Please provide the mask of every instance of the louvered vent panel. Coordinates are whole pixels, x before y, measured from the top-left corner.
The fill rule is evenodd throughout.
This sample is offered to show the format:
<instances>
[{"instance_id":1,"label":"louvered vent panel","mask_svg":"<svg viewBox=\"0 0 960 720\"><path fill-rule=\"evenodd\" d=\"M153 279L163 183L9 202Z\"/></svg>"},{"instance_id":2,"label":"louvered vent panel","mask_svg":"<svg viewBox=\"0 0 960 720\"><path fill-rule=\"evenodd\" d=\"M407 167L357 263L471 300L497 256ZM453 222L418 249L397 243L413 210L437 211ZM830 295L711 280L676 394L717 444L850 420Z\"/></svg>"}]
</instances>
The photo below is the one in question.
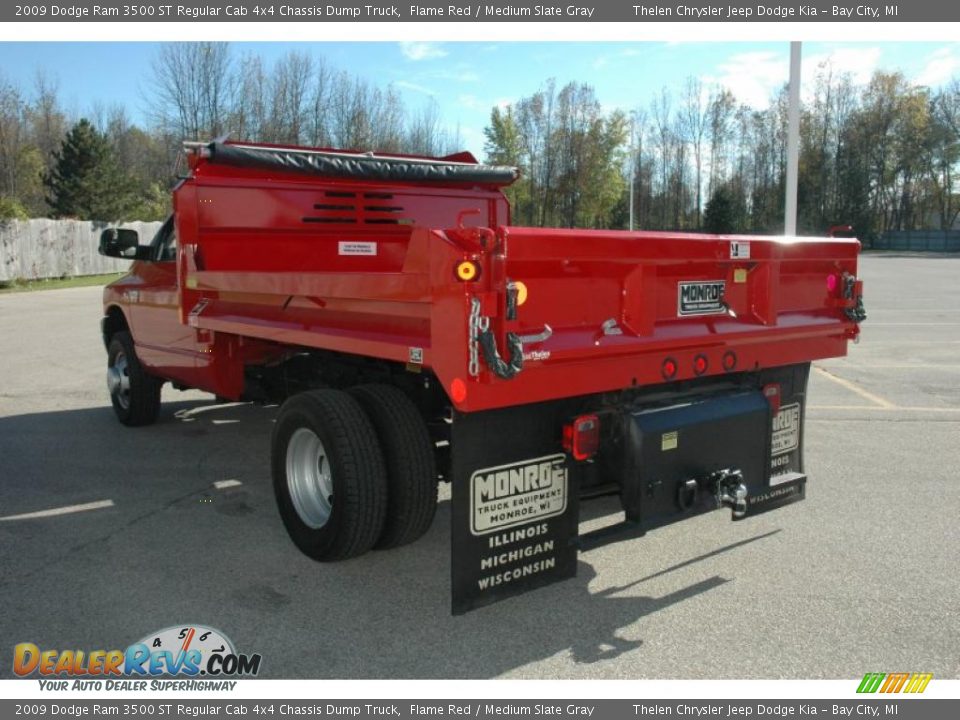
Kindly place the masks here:
<instances>
[{"instance_id":1,"label":"louvered vent panel","mask_svg":"<svg viewBox=\"0 0 960 720\"><path fill-rule=\"evenodd\" d=\"M362 193L337 191L325 191L323 200L314 204L312 213L302 218L304 223L340 225L395 225L410 224L411 220L403 217L404 207L395 203L393 195L389 193L367 192Z\"/></svg>"}]
</instances>

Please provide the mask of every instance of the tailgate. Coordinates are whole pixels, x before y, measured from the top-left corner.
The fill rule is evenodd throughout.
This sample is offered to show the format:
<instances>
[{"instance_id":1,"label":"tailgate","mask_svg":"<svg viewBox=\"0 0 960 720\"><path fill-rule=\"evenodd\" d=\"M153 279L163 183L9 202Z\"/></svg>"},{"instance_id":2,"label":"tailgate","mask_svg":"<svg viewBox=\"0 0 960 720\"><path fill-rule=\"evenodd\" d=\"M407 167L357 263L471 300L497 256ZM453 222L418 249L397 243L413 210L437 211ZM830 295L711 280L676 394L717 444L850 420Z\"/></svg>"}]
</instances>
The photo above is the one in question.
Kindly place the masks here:
<instances>
[{"instance_id":1,"label":"tailgate","mask_svg":"<svg viewBox=\"0 0 960 720\"><path fill-rule=\"evenodd\" d=\"M511 333L522 340L523 370L508 380L483 366L464 410L569 396L802 362L846 354L846 343L858 334L855 297L844 298L844 289L859 296L860 285L856 278L859 242L853 239L699 235L682 233L564 230L505 227L498 230L497 250L486 262L501 291L500 307L490 312L501 355L507 355ZM514 320L505 307L510 287L518 301ZM509 398L494 389L510 383Z\"/></svg>"}]
</instances>

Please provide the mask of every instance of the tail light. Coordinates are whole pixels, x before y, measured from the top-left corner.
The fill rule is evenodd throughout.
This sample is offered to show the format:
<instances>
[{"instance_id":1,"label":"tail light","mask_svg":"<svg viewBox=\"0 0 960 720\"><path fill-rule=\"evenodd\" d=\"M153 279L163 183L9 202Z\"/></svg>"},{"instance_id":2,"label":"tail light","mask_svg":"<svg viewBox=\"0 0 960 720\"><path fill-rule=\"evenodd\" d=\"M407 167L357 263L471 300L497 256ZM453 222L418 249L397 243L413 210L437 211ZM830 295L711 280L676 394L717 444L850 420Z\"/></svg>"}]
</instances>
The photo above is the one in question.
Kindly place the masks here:
<instances>
[{"instance_id":1,"label":"tail light","mask_svg":"<svg viewBox=\"0 0 960 720\"><path fill-rule=\"evenodd\" d=\"M781 386L777 383L773 383L763 386L763 393L770 405L773 415L775 415L780 411L781 397Z\"/></svg>"},{"instance_id":2,"label":"tail light","mask_svg":"<svg viewBox=\"0 0 960 720\"><path fill-rule=\"evenodd\" d=\"M835 296L838 294L838 290L840 286L840 275L833 273L826 276L826 285L828 294Z\"/></svg>"},{"instance_id":3,"label":"tail light","mask_svg":"<svg viewBox=\"0 0 960 720\"><path fill-rule=\"evenodd\" d=\"M600 437L600 422L598 416L593 413L576 417L572 422L563 427L563 448L572 455L575 460L581 461L586 460L595 455L599 449Z\"/></svg>"}]
</instances>

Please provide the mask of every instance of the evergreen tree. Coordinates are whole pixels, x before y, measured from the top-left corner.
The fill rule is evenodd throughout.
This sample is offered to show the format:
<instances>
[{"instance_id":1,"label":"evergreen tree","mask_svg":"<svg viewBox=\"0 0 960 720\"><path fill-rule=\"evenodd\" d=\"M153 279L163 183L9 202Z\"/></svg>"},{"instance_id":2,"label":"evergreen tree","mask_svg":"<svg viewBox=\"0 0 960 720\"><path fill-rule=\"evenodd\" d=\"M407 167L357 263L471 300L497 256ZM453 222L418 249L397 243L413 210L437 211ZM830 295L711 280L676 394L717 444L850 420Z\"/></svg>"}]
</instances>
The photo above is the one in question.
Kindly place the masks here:
<instances>
[{"instance_id":1,"label":"evergreen tree","mask_svg":"<svg viewBox=\"0 0 960 720\"><path fill-rule=\"evenodd\" d=\"M54 165L44 181L50 193L47 199L56 217L70 217L83 220L118 220L130 208L132 199L130 191L131 184L126 174L121 171L115 159L109 142L105 135L97 131L89 121L81 119L67 134L59 150L54 153Z\"/></svg>"},{"instance_id":2,"label":"evergreen tree","mask_svg":"<svg viewBox=\"0 0 960 720\"><path fill-rule=\"evenodd\" d=\"M706 232L716 234L726 234L735 231L735 209L733 200L728 190L721 186L716 188L707 203L704 214L704 228Z\"/></svg>"}]
</instances>

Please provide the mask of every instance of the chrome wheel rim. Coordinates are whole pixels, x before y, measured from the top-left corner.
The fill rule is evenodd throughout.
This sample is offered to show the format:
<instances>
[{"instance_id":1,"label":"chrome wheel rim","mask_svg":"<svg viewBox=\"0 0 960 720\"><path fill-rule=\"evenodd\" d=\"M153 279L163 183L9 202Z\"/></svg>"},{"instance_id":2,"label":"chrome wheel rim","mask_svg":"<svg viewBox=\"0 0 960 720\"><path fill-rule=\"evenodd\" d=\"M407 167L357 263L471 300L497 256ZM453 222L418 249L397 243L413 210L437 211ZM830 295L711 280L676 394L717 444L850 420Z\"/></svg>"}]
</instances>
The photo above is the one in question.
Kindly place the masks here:
<instances>
[{"instance_id":1,"label":"chrome wheel rim","mask_svg":"<svg viewBox=\"0 0 960 720\"><path fill-rule=\"evenodd\" d=\"M333 484L329 458L323 445L318 436L310 428L298 428L292 435L287 445L286 458L286 471L288 490L294 508L301 521L311 529L318 529L326 525L332 512L333 496Z\"/></svg>"},{"instance_id":2,"label":"chrome wheel rim","mask_svg":"<svg viewBox=\"0 0 960 720\"><path fill-rule=\"evenodd\" d=\"M107 374L107 385L110 394L123 409L128 409L130 405L130 388L129 367L127 359L124 352L120 351L114 358L112 364L108 367Z\"/></svg>"}]
</instances>

